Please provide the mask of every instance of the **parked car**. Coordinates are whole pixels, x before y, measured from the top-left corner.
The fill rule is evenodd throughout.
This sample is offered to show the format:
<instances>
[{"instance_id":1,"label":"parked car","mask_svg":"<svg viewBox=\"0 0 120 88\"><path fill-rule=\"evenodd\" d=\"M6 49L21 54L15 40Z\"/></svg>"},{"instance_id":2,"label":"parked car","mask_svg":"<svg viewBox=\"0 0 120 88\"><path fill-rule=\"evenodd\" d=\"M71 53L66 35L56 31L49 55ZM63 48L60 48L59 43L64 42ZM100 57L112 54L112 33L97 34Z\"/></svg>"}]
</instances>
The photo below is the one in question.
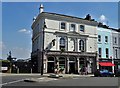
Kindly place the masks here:
<instances>
[{"instance_id":1,"label":"parked car","mask_svg":"<svg viewBox=\"0 0 120 88\"><path fill-rule=\"evenodd\" d=\"M114 77L114 73L109 71L110 70L103 69L99 71L101 72L100 73L101 77Z\"/></svg>"},{"instance_id":2,"label":"parked car","mask_svg":"<svg viewBox=\"0 0 120 88\"><path fill-rule=\"evenodd\" d=\"M117 71L116 69L115 76L116 77L120 77L120 69L118 69Z\"/></svg>"},{"instance_id":3,"label":"parked car","mask_svg":"<svg viewBox=\"0 0 120 88\"><path fill-rule=\"evenodd\" d=\"M111 72L105 69L100 70L98 69L97 69L94 74L95 77L114 77L114 73Z\"/></svg>"}]
</instances>

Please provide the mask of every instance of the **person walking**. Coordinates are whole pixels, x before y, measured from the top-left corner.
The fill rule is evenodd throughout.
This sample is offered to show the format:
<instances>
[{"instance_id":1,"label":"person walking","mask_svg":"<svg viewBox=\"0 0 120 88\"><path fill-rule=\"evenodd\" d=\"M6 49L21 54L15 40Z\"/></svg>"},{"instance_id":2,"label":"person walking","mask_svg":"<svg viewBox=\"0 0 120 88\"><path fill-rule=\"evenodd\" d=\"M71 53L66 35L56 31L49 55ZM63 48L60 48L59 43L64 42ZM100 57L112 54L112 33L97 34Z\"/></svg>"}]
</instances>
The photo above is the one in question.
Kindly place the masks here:
<instances>
[{"instance_id":1,"label":"person walking","mask_svg":"<svg viewBox=\"0 0 120 88\"><path fill-rule=\"evenodd\" d=\"M88 69L89 68L85 67L85 75L89 74L88 73Z\"/></svg>"}]
</instances>

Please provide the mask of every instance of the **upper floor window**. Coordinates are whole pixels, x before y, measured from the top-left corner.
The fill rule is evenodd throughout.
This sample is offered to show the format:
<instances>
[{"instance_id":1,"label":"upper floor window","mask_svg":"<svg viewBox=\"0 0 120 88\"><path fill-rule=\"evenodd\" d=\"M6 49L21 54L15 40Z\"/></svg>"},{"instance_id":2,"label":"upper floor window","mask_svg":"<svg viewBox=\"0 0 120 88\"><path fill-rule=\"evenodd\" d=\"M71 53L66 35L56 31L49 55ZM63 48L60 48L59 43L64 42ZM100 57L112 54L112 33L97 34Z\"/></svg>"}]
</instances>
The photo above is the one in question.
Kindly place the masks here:
<instances>
[{"instance_id":1,"label":"upper floor window","mask_svg":"<svg viewBox=\"0 0 120 88\"><path fill-rule=\"evenodd\" d=\"M109 51L107 47L106 50L106 58L109 58Z\"/></svg>"},{"instance_id":2,"label":"upper floor window","mask_svg":"<svg viewBox=\"0 0 120 88\"><path fill-rule=\"evenodd\" d=\"M117 42L117 38L115 36L114 41L115 45Z\"/></svg>"},{"instance_id":3,"label":"upper floor window","mask_svg":"<svg viewBox=\"0 0 120 88\"><path fill-rule=\"evenodd\" d=\"M60 38L60 49L65 49L65 38L61 37L63 38Z\"/></svg>"},{"instance_id":4,"label":"upper floor window","mask_svg":"<svg viewBox=\"0 0 120 88\"><path fill-rule=\"evenodd\" d=\"M102 49L100 48L98 48L98 52L100 59L102 55Z\"/></svg>"},{"instance_id":5,"label":"upper floor window","mask_svg":"<svg viewBox=\"0 0 120 88\"><path fill-rule=\"evenodd\" d=\"M85 49L85 44L84 40L80 40L79 43L79 50L84 51Z\"/></svg>"},{"instance_id":6,"label":"upper floor window","mask_svg":"<svg viewBox=\"0 0 120 88\"><path fill-rule=\"evenodd\" d=\"M76 27L75 24L71 24L70 27L70 31L75 31Z\"/></svg>"},{"instance_id":7,"label":"upper floor window","mask_svg":"<svg viewBox=\"0 0 120 88\"><path fill-rule=\"evenodd\" d=\"M108 40L108 36L105 36L105 41L107 44Z\"/></svg>"},{"instance_id":8,"label":"upper floor window","mask_svg":"<svg viewBox=\"0 0 120 88\"><path fill-rule=\"evenodd\" d=\"M101 35L98 35L98 42L101 42Z\"/></svg>"},{"instance_id":9,"label":"upper floor window","mask_svg":"<svg viewBox=\"0 0 120 88\"><path fill-rule=\"evenodd\" d=\"M117 60L117 48L115 51L115 57Z\"/></svg>"},{"instance_id":10,"label":"upper floor window","mask_svg":"<svg viewBox=\"0 0 120 88\"><path fill-rule=\"evenodd\" d=\"M80 25L80 31L84 32L85 29L83 28L85 28L84 25Z\"/></svg>"},{"instance_id":11,"label":"upper floor window","mask_svg":"<svg viewBox=\"0 0 120 88\"><path fill-rule=\"evenodd\" d=\"M61 29L66 29L66 23L65 22L61 22Z\"/></svg>"}]
</instances>

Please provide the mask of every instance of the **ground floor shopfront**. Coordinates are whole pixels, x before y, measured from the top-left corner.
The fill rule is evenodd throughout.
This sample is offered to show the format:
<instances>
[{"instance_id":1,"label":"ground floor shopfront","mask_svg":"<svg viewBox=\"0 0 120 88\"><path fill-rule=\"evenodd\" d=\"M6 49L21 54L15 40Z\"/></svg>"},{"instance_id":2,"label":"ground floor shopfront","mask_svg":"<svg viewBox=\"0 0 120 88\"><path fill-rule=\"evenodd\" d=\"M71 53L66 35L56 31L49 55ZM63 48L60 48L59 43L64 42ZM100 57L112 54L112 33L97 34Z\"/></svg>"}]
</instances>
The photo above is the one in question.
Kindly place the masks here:
<instances>
[{"instance_id":1,"label":"ground floor shopfront","mask_svg":"<svg viewBox=\"0 0 120 88\"><path fill-rule=\"evenodd\" d=\"M47 56L47 60L45 65L43 66L47 65L46 66L45 72L48 73L54 73L56 68L59 72L62 68L63 72L64 73L79 73L81 68L83 67L83 66L87 68L88 73L93 73L93 72L95 68L94 69L95 65L95 59L87 57L83 57L69 56Z\"/></svg>"},{"instance_id":2,"label":"ground floor shopfront","mask_svg":"<svg viewBox=\"0 0 120 88\"><path fill-rule=\"evenodd\" d=\"M120 59L113 59L115 65L114 68L114 73L116 73L119 69L120 71Z\"/></svg>"},{"instance_id":3,"label":"ground floor shopfront","mask_svg":"<svg viewBox=\"0 0 120 88\"><path fill-rule=\"evenodd\" d=\"M100 70L105 69L106 69L114 73L115 73L119 70L117 69L120 69L120 59L99 59L99 68Z\"/></svg>"},{"instance_id":4,"label":"ground floor shopfront","mask_svg":"<svg viewBox=\"0 0 120 88\"><path fill-rule=\"evenodd\" d=\"M55 73L56 68L59 72L62 71L62 73L67 73L67 74L71 73L76 74L80 73L80 69L83 67L85 67L86 68L88 73L94 73L94 72L96 69L97 68L96 63L96 54L94 53L78 52L66 52L62 53L58 51L49 51L51 52L44 53L44 65L43 63L44 67L43 65L44 69L44 73ZM39 54L37 59L36 59L38 63L37 64L36 69L38 69L38 72L41 72L41 59ZM34 59L36 58L35 56Z\"/></svg>"},{"instance_id":5,"label":"ground floor shopfront","mask_svg":"<svg viewBox=\"0 0 120 88\"><path fill-rule=\"evenodd\" d=\"M99 70L105 69L111 71L109 72L114 72L114 64L112 59L99 59Z\"/></svg>"}]
</instances>

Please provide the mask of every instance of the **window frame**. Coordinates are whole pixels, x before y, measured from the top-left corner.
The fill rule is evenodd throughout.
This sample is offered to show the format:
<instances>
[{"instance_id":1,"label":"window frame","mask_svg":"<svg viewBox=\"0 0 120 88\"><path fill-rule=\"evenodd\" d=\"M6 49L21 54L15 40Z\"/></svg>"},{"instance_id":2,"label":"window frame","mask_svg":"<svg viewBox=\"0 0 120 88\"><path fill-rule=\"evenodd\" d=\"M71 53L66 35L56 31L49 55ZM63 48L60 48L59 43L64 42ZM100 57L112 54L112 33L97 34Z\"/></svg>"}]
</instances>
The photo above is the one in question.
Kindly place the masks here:
<instances>
[{"instance_id":1,"label":"window frame","mask_svg":"<svg viewBox=\"0 0 120 88\"><path fill-rule=\"evenodd\" d=\"M75 32L76 30L76 24L74 23L70 23L70 28L69 31ZM72 26L71 25L74 25L75 26L74 30L72 30Z\"/></svg>"},{"instance_id":2,"label":"window frame","mask_svg":"<svg viewBox=\"0 0 120 88\"><path fill-rule=\"evenodd\" d=\"M100 59L102 56L102 48L98 48L98 55Z\"/></svg>"},{"instance_id":3,"label":"window frame","mask_svg":"<svg viewBox=\"0 0 120 88\"><path fill-rule=\"evenodd\" d=\"M106 53L106 58L109 58L109 49L107 48L105 49Z\"/></svg>"},{"instance_id":4,"label":"window frame","mask_svg":"<svg viewBox=\"0 0 120 88\"><path fill-rule=\"evenodd\" d=\"M98 35L98 42L100 42L101 42L101 35ZM100 40L100 41L99 41L99 40Z\"/></svg>"},{"instance_id":5,"label":"window frame","mask_svg":"<svg viewBox=\"0 0 120 88\"><path fill-rule=\"evenodd\" d=\"M65 49L66 45L66 41L65 40L67 40L63 37L62 36L59 40L59 44L60 50L63 49ZM62 38L63 40L61 40ZM63 47L63 48L62 49L62 47Z\"/></svg>"},{"instance_id":6,"label":"window frame","mask_svg":"<svg viewBox=\"0 0 120 88\"><path fill-rule=\"evenodd\" d=\"M79 26L79 30L80 32L85 32L85 25L80 25ZM83 31L81 30L81 26L83 26L84 30L83 28Z\"/></svg>"},{"instance_id":7,"label":"window frame","mask_svg":"<svg viewBox=\"0 0 120 88\"><path fill-rule=\"evenodd\" d=\"M114 37L114 44L117 44L117 37Z\"/></svg>"},{"instance_id":8,"label":"window frame","mask_svg":"<svg viewBox=\"0 0 120 88\"><path fill-rule=\"evenodd\" d=\"M105 36L105 43L108 43L108 36Z\"/></svg>"},{"instance_id":9,"label":"window frame","mask_svg":"<svg viewBox=\"0 0 120 88\"><path fill-rule=\"evenodd\" d=\"M61 23L60 21L60 30L66 30L66 22L62 21ZM64 23L65 25L65 29L63 29L61 24Z\"/></svg>"},{"instance_id":10,"label":"window frame","mask_svg":"<svg viewBox=\"0 0 120 88\"><path fill-rule=\"evenodd\" d=\"M81 39L79 41L79 51L85 51L85 40ZM83 43L83 44L82 45L82 43Z\"/></svg>"},{"instance_id":11,"label":"window frame","mask_svg":"<svg viewBox=\"0 0 120 88\"><path fill-rule=\"evenodd\" d=\"M118 50L116 49L115 49L115 57L117 60L118 55L117 52L118 54Z\"/></svg>"}]
</instances>

